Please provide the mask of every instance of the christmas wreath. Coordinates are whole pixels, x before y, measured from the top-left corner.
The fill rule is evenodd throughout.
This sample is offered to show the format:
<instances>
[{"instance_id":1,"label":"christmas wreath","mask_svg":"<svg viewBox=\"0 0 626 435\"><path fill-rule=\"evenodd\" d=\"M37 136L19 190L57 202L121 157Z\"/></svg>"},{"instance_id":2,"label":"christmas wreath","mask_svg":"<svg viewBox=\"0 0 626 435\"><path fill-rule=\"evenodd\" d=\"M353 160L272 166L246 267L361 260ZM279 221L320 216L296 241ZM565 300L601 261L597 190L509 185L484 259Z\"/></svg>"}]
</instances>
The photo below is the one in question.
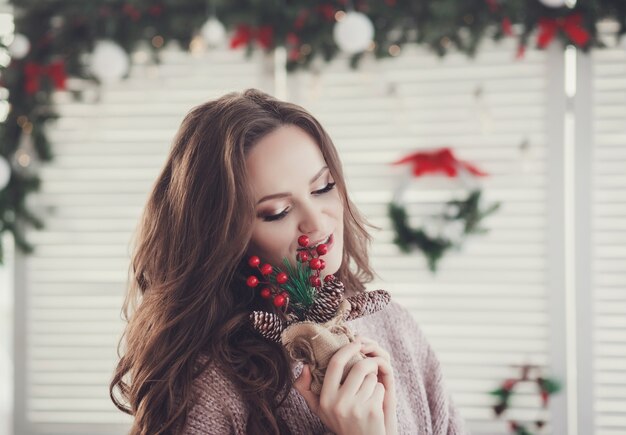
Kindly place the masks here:
<instances>
[{"instance_id":1,"label":"christmas wreath","mask_svg":"<svg viewBox=\"0 0 626 435\"><path fill-rule=\"evenodd\" d=\"M390 301L390 294L384 290L378 290L361 293L345 298L343 283L333 275L327 275L322 283L320 275L326 264L321 256L327 254L328 248L325 243L311 248L307 235L301 235L298 240L299 245L306 249L298 253L295 268L285 257L283 261L286 272L267 263L262 265L259 256L250 256L247 263L258 272L247 277L247 286L258 290L261 298L271 302L269 306L270 310L255 310L250 315L251 326L265 338L281 343L293 361L300 361L310 366L312 377L311 391L320 394L326 369L331 358L337 350L356 339L345 322L360 317L382 310ZM343 374L342 381L354 364L366 356L358 353L346 366Z\"/></svg>"},{"instance_id":2,"label":"christmas wreath","mask_svg":"<svg viewBox=\"0 0 626 435\"><path fill-rule=\"evenodd\" d=\"M514 387L522 383L532 383L537 385L542 404L542 408L547 409L549 402L549 397L559 391L561 387L559 382L555 379L541 377L539 373L534 377L529 376L530 371L535 368L538 372L539 367L527 364L521 366L521 376L518 378L510 378L505 380L499 388L489 393L498 397L500 401L492 407L498 418L510 407L510 399L514 392ZM509 427L512 432L517 435L533 435L525 425L515 420L509 420ZM545 420L541 419L536 419L533 424L540 431L545 425Z\"/></svg>"},{"instance_id":3,"label":"christmas wreath","mask_svg":"<svg viewBox=\"0 0 626 435\"><path fill-rule=\"evenodd\" d=\"M388 212L395 234L393 241L403 252L408 253L415 249L419 249L427 258L429 269L435 273L439 261L446 252L451 249L460 249L466 237L471 234L483 234L489 231L480 225L484 218L494 212L500 207L500 203L494 203L488 206L481 204L482 192L481 188L471 187L465 199L453 199L445 203L444 210L440 213L432 216L422 226L415 228L410 227L407 211L401 199L410 182L410 176L397 188L392 201L388 206ZM487 174L468 162L461 161L456 159L451 149L445 148L430 152L416 152L406 156L391 165L412 164L411 176L418 177L425 175L442 173L450 177L459 177L465 180L472 176L486 176Z\"/></svg>"}]
</instances>

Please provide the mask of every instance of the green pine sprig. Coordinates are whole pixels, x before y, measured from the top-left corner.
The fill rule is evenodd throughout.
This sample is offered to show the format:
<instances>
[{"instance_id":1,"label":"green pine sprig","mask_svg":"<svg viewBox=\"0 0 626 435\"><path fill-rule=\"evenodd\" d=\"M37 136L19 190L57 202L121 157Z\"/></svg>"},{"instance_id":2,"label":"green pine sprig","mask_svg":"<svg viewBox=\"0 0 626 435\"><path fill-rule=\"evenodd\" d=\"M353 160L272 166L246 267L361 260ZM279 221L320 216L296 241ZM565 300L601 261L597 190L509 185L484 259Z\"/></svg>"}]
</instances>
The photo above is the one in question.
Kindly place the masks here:
<instances>
[{"instance_id":1,"label":"green pine sprig","mask_svg":"<svg viewBox=\"0 0 626 435\"><path fill-rule=\"evenodd\" d=\"M290 279L284 284L282 284L282 288L288 292L290 296L289 306L300 316L314 303L317 292L314 286L311 285L309 280L312 275L312 270L299 261L297 262L295 267L291 265L287 258L283 258L283 262L285 266L285 271Z\"/></svg>"}]
</instances>

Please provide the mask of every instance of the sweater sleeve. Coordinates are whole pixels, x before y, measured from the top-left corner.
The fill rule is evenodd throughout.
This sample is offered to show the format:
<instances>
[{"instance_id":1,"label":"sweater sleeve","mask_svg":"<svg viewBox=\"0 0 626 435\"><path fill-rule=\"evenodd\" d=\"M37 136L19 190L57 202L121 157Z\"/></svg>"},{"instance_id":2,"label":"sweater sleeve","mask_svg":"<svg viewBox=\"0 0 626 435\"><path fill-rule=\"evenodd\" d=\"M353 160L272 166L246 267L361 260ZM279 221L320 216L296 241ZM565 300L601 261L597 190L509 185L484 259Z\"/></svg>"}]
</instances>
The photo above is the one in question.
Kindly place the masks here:
<instances>
[{"instance_id":1,"label":"sweater sleeve","mask_svg":"<svg viewBox=\"0 0 626 435\"><path fill-rule=\"evenodd\" d=\"M194 403L188 415L183 435L220 434L244 435L246 431L247 414L243 401L237 392L233 384L217 369L213 366L209 366L193 383Z\"/></svg>"},{"instance_id":2,"label":"sweater sleeve","mask_svg":"<svg viewBox=\"0 0 626 435\"><path fill-rule=\"evenodd\" d=\"M435 352L418 323L410 311L400 304L392 301L389 308L390 314L395 320L392 328L402 331L402 336L398 341L409 347L419 372L419 381L422 386L427 409L429 417L430 429L426 432L433 435L466 435L470 434L465 426L462 416L456 407L445 382L441 364Z\"/></svg>"},{"instance_id":3,"label":"sweater sleeve","mask_svg":"<svg viewBox=\"0 0 626 435\"><path fill-rule=\"evenodd\" d=\"M432 433L436 435L469 435L469 431L465 426L464 421L451 396L443 376L441 364L436 354L416 321L415 325L422 349L425 354L424 363L422 371L432 420Z\"/></svg>"}]
</instances>

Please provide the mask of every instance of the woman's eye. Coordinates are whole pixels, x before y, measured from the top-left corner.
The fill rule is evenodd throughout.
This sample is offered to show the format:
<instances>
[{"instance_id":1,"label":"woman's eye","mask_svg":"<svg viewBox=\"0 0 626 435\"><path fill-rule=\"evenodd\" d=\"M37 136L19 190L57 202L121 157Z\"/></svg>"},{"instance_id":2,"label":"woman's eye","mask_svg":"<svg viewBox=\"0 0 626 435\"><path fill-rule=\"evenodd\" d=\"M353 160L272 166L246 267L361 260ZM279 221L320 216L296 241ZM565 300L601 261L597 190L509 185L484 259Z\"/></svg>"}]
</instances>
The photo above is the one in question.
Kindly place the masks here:
<instances>
[{"instance_id":1,"label":"woman's eye","mask_svg":"<svg viewBox=\"0 0 626 435\"><path fill-rule=\"evenodd\" d=\"M313 193L319 194L321 193L325 193L333 189L336 183L332 182L334 183L331 183L327 184L327 186L320 190Z\"/></svg>"},{"instance_id":2,"label":"woman's eye","mask_svg":"<svg viewBox=\"0 0 626 435\"><path fill-rule=\"evenodd\" d=\"M267 216L263 217L263 220L267 222L279 220L285 217L287 213L287 209L282 212L276 215Z\"/></svg>"},{"instance_id":3,"label":"woman's eye","mask_svg":"<svg viewBox=\"0 0 626 435\"><path fill-rule=\"evenodd\" d=\"M283 219L288 213L288 209L286 209L280 213L276 215L267 216L263 217L263 221L269 222ZM326 193L330 191L335 187L336 183L334 182L332 183L327 184L327 186L320 190L313 192L315 194L321 194Z\"/></svg>"}]
</instances>

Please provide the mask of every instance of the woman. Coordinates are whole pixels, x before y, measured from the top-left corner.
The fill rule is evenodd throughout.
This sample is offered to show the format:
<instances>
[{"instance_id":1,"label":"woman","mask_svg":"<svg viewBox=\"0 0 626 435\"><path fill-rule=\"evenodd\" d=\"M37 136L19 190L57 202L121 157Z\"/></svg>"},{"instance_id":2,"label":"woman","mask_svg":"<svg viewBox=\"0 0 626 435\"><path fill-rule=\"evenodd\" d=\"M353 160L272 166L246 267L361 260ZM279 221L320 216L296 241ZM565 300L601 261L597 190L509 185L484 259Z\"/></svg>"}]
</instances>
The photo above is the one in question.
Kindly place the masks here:
<instances>
[{"instance_id":1,"label":"woman","mask_svg":"<svg viewBox=\"0 0 626 435\"><path fill-rule=\"evenodd\" d=\"M158 178L145 208L132 260L130 285L124 309L128 324L121 344L125 350L110 385L111 398L119 409L135 416L131 434L204 434L208 433L297 434L391 434L400 433L445 434L466 433L444 386L437 358L410 314L393 301L383 311L347 323L360 339L341 348L330 361L319 397L310 392L311 374L307 366L292 366L282 346L263 338L250 327L249 315L263 300L245 284L250 270L246 260L253 254L278 267L286 257L295 266L298 236L305 233L313 243L326 242L330 247L322 275L333 274L345 285L347 295L365 291L365 284L375 277L368 263L367 249L371 239L364 220L348 196L339 156L329 136L314 117L297 105L281 101L253 88L241 93L232 93L194 108L183 120L162 173ZM339 382L346 363L357 351L367 356L351 368L344 383Z\"/></svg>"}]
</instances>

